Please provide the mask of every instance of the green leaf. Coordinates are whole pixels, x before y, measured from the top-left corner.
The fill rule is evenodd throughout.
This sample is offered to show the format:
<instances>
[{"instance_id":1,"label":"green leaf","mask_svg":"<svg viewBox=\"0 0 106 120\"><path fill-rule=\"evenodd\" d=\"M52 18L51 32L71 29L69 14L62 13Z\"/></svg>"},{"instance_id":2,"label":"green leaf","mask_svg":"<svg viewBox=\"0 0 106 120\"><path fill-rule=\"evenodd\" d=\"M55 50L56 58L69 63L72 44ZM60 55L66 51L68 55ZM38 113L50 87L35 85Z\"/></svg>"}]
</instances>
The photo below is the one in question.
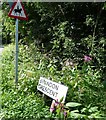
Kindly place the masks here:
<instances>
[{"instance_id":1,"label":"green leaf","mask_svg":"<svg viewBox=\"0 0 106 120\"><path fill-rule=\"evenodd\" d=\"M89 110L90 113L95 112L97 112L98 111L98 107L91 107Z\"/></svg>"},{"instance_id":2,"label":"green leaf","mask_svg":"<svg viewBox=\"0 0 106 120\"><path fill-rule=\"evenodd\" d=\"M63 101L64 97L63 96L60 100L60 103Z\"/></svg>"},{"instance_id":3,"label":"green leaf","mask_svg":"<svg viewBox=\"0 0 106 120\"><path fill-rule=\"evenodd\" d=\"M66 103L66 107L74 107L81 106L81 104L80 103L72 102L68 102L70 103Z\"/></svg>"},{"instance_id":4,"label":"green leaf","mask_svg":"<svg viewBox=\"0 0 106 120\"><path fill-rule=\"evenodd\" d=\"M70 112L78 113L80 111L76 110L74 110Z\"/></svg>"},{"instance_id":5,"label":"green leaf","mask_svg":"<svg viewBox=\"0 0 106 120\"><path fill-rule=\"evenodd\" d=\"M104 82L103 80L103 84L105 91L106 89L106 79Z\"/></svg>"},{"instance_id":6,"label":"green leaf","mask_svg":"<svg viewBox=\"0 0 106 120\"><path fill-rule=\"evenodd\" d=\"M87 116L86 115L73 112L70 113L71 117L76 118L87 118Z\"/></svg>"}]
</instances>

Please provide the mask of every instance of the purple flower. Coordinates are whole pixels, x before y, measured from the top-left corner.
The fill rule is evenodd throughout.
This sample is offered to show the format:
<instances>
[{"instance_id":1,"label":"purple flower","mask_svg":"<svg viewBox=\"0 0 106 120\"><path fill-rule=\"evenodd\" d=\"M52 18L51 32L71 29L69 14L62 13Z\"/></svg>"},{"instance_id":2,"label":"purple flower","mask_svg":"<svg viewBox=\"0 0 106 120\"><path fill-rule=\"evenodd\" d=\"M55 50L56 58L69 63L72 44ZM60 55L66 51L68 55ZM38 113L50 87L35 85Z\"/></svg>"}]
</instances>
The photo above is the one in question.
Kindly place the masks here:
<instances>
[{"instance_id":1,"label":"purple flower","mask_svg":"<svg viewBox=\"0 0 106 120\"><path fill-rule=\"evenodd\" d=\"M64 110L64 116L68 115L67 114L66 110L65 112Z\"/></svg>"},{"instance_id":2,"label":"purple flower","mask_svg":"<svg viewBox=\"0 0 106 120\"><path fill-rule=\"evenodd\" d=\"M59 102L57 101L55 101L55 106L59 105Z\"/></svg>"},{"instance_id":3,"label":"purple flower","mask_svg":"<svg viewBox=\"0 0 106 120\"><path fill-rule=\"evenodd\" d=\"M54 108L50 108L50 109L51 114L54 110Z\"/></svg>"},{"instance_id":4,"label":"purple flower","mask_svg":"<svg viewBox=\"0 0 106 120\"><path fill-rule=\"evenodd\" d=\"M92 60L92 58L86 55L84 57L84 61L87 62L88 62Z\"/></svg>"}]
</instances>

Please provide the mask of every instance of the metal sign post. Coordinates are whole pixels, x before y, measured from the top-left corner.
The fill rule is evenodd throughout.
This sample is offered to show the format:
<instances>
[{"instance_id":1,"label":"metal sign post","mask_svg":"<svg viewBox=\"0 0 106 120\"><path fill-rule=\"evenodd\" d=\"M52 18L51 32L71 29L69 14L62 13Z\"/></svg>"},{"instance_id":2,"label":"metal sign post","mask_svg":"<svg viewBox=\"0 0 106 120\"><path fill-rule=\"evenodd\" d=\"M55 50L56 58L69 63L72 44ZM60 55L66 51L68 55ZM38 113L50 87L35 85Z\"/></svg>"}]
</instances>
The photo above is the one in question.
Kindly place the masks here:
<instances>
[{"instance_id":1,"label":"metal sign post","mask_svg":"<svg viewBox=\"0 0 106 120\"><path fill-rule=\"evenodd\" d=\"M18 47L18 19L16 19L16 36L15 34L16 40L15 38L16 42L15 40L16 46L16 50L15 63L15 82L17 86L18 82L18 50L19 52Z\"/></svg>"},{"instance_id":2,"label":"metal sign post","mask_svg":"<svg viewBox=\"0 0 106 120\"><path fill-rule=\"evenodd\" d=\"M7 0L7 1L9 5L11 9L13 4L14 4L15 0Z\"/></svg>"},{"instance_id":3,"label":"metal sign post","mask_svg":"<svg viewBox=\"0 0 106 120\"><path fill-rule=\"evenodd\" d=\"M18 51L19 53L18 46L18 19L23 20L28 20L28 18L26 14L26 12L23 5L22 4L20 0L15 0L15 2L14 3L10 3L10 0L8 0L9 4L11 8L8 15L9 17L16 18L16 27L15 42L16 47L15 51L16 49L15 63L15 83L17 87L18 83Z\"/></svg>"}]
</instances>

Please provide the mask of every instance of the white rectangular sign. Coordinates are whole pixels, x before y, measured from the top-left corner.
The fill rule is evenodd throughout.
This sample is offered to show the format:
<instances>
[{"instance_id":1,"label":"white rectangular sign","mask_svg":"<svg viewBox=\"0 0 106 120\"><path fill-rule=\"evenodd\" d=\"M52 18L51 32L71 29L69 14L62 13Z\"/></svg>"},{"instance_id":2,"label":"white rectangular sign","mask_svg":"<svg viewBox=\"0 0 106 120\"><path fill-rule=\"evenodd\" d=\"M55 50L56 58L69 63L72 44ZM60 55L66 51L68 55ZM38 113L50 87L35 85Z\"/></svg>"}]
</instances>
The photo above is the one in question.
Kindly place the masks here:
<instances>
[{"instance_id":1,"label":"white rectangular sign","mask_svg":"<svg viewBox=\"0 0 106 120\"><path fill-rule=\"evenodd\" d=\"M65 100L66 95L67 93L68 87L67 87L63 85L52 81L42 77L41 76L38 84L37 89L48 96L55 100L61 101L60 100L63 96L63 101L62 102L66 101Z\"/></svg>"}]
</instances>

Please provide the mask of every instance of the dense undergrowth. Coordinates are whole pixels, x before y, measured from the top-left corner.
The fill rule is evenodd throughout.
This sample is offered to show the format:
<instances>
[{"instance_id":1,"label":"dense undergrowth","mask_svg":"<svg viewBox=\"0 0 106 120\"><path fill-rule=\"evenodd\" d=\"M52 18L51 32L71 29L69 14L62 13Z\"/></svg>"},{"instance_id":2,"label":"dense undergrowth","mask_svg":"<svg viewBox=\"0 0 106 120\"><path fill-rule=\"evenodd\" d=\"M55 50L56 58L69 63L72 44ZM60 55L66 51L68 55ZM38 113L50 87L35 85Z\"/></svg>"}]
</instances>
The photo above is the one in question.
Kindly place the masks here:
<instances>
[{"instance_id":1,"label":"dense undergrowth","mask_svg":"<svg viewBox=\"0 0 106 120\"><path fill-rule=\"evenodd\" d=\"M6 47L5 46L2 56L2 82L1 86L2 92L1 97L1 101L2 109L1 107L0 117L3 118L10 120L40 119L52 118L56 119L57 118L69 119L67 118L73 119L77 119L81 120L86 119L99 119L105 117L106 111L106 93L100 78L100 73L98 70L94 69L90 66L90 61L88 62L84 62L83 66L78 66L77 64L73 65L67 64L60 60L61 64L61 70L59 70L57 64L56 66L56 61L55 57L51 59L48 55L44 54L43 54L32 44L28 46L29 45L19 45L19 57L18 61L19 63L19 67L18 86L15 86L15 49L14 51L15 46L12 44ZM67 111L67 116L64 116L64 115L61 110L60 111L61 106L58 107L55 113L51 114L49 110L50 109L50 105L52 100L46 96L42 98L42 94L38 91L37 90L37 86L40 76L43 76L47 78L53 78L51 79L57 82L61 81L64 85L68 86L68 92L66 98L65 104L70 103L68 106ZM72 105L70 102L74 102L74 108ZM79 102L80 106L76 106Z\"/></svg>"},{"instance_id":2,"label":"dense undergrowth","mask_svg":"<svg viewBox=\"0 0 106 120\"><path fill-rule=\"evenodd\" d=\"M29 2L23 3L28 15L29 20L27 22L19 20L19 40L18 75L18 86L15 86L15 45L12 43L15 43L14 39L15 31L15 19L8 18L8 13L10 8L8 4L4 2L2 6L2 44L11 44L4 48L2 56L2 71L0 71L2 76L1 85L1 103L0 118L4 118L9 120L42 119L51 118L58 119L58 118L65 119L77 119L81 120L94 119L106 119L106 59L106 31L106 16L105 18L106 10L106 3L85 3L63 2L53 2ZM66 86L68 86L68 91L65 102L64 109L59 103L55 111L51 114L49 110L51 105L52 99L47 96L43 97L41 92L37 91L37 86L39 79L42 76L46 78L50 78L54 81L58 82L62 82Z\"/></svg>"}]
</instances>

